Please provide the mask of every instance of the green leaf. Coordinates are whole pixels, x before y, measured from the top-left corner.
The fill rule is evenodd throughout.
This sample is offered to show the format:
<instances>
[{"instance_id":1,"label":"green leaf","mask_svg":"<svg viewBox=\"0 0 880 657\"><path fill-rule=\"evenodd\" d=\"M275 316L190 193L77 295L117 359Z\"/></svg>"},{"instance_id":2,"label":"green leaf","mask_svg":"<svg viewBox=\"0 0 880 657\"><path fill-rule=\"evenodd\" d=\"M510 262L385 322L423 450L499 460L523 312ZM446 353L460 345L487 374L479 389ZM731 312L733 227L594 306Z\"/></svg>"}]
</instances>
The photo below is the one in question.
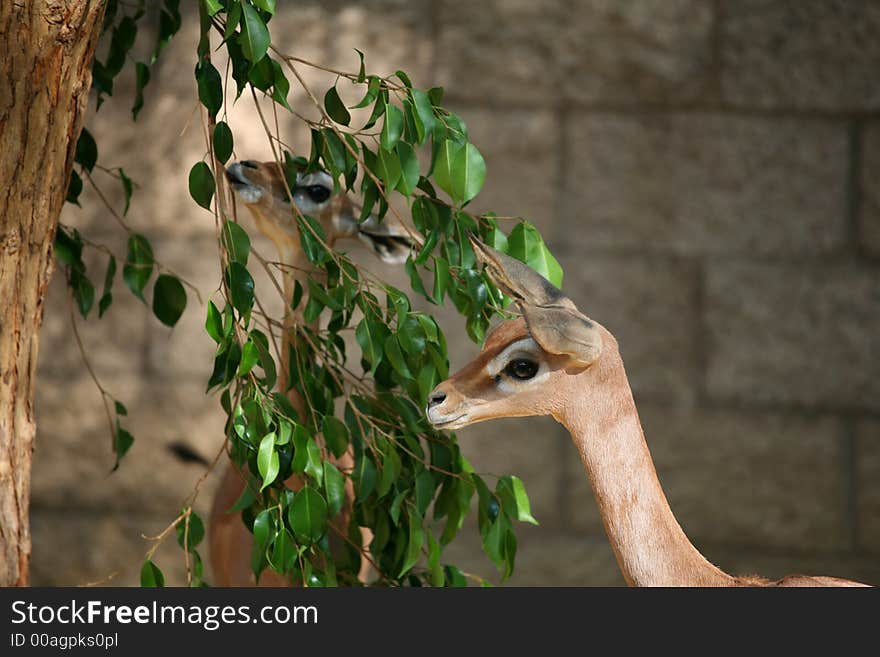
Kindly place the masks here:
<instances>
[{"instance_id":1,"label":"green leaf","mask_svg":"<svg viewBox=\"0 0 880 657\"><path fill-rule=\"evenodd\" d=\"M363 52L356 48L354 49L358 54L360 59L359 74L358 72L357 83L363 83L366 78L365 73L364 56Z\"/></svg>"},{"instance_id":2,"label":"green leaf","mask_svg":"<svg viewBox=\"0 0 880 657\"><path fill-rule=\"evenodd\" d=\"M297 556L297 551L292 534L285 528L281 528L276 535L272 545L272 550L270 564L273 569L280 573L284 573L290 570L296 562Z\"/></svg>"},{"instance_id":3,"label":"green leaf","mask_svg":"<svg viewBox=\"0 0 880 657\"><path fill-rule=\"evenodd\" d=\"M128 415L127 409L124 404L117 400L114 400L114 410L117 415L124 416Z\"/></svg>"},{"instance_id":4,"label":"green leaf","mask_svg":"<svg viewBox=\"0 0 880 657\"><path fill-rule=\"evenodd\" d=\"M82 271L85 267L81 259L83 245L81 237L77 230L73 229L72 234L63 226L59 226L54 241L55 256L62 264Z\"/></svg>"},{"instance_id":5,"label":"green leaf","mask_svg":"<svg viewBox=\"0 0 880 657\"><path fill-rule=\"evenodd\" d=\"M322 425L322 433L327 446L330 450L337 458L342 456L347 449L350 439L348 428L342 421L331 415L327 415L323 418Z\"/></svg>"},{"instance_id":6,"label":"green leaf","mask_svg":"<svg viewBox=\"0 0 880 657\"><path fill-rule=\"evenodd\" d=\"M153 303L153 311L156 317L164 324L168 326L174 326L183 314L187 301L186 293L179 279L174 276L163 274L157 278L154 286Z\"/></svg>"},{"instance_id":7,"label":"green leaf","mask_svg":"<svg viewBox=\"0 0 880 657\"><path fill-rule=\"evenodd\" d=\"M301 284L299 280L294 280L294 288L291 302L290 307L291 310L296 310L299 305L303 295L303 289Z\"/></svg>"},{"instance_id":8,"label":"green leaf","mask_svg":"<svg viewBox=\"0 0 880 657\"><path fill-rule=\"evenodd\" d=\"M546 246L540 234L534 226L527 222L521 222L514 227L507 239L507 253L513 257L527 264L533 269L556 286L561 288L563 275L562 268Z\"/></svg>"},{"instance_id":9,"label":"green leaf","mask_svg":"<svg viewBox=\"0 0 880 657\"><path fill-rule=\"evenodd\" d=\"M212 301L209 300L207 315L205 326L206 331L213 340L219 344L223 341L224 332L222 318L219 310Z\"/></svg>"},{"instance_id":10,"label":"green leaf","mask_svg":"<svg viewBox=\"0 0 880 657\"><path fill-rule=\"evenodd\" d=\"M420 177L419 170L419 162L416 154L411 145L401 140L397 145L397 154L399 159L401 174L400 179L396 187L398 191L406 196L411 196L417 185Z\"/></svg>"},{"instance_id":11,"label":"green leaf","mask_svg":"<svg viewBox=\"0 0 880 657\"><path fill-rule=\"evenodd\" d=\"M259 382L268 389L274 387L276 380L276 369L274 360L269 349L268 339L263 333L255 329L251 331L250 338L257 347L259 354L259 361L265 376ZM283 401L280 403L289 417L296 417L295 411L293 411L286 397L278 393L278 397Z\"/></svg>"},{"instance_id":12,"label":"green leaf","mask_svg":"<svg viewBox=\"0 0 880 657\"><path fill-rule=\"evenodd\" d=\"M427 470L423 470L417 476L415 482L415 500L416 506L420 515L424 515L434 496L435 488L435 483L432 474Z\"/></svg>"},{"instance_id":13,"label":"green leaf","mask_svg":"<svg viewBox=\"0 0 880 657\"><path fill-rule=\"evenodd\" d=\"M198 95L200 101L206 108L212 120L216 116L223 104L223 94L222 79L219 72L209 60L200 60L195 70L195 76L197 81Z\"/></svg>"},{"instance_id":14,"label":"green leaf","mask_svg":"<svg viewBox=\"0 0 880 657\"><path fill-rule=\"evenodd\" d=\"M109 258L104 280L104 285L102 295L99 301L99 317L100 319L112 303L112 286L117 269L116 258L112 254Z\"/></svg>"},{"instance_id":15,"label":"green leaf","mask_svg":"<svg viewBox=\"0 0 880 657\"><path fill-rule=\"evenodd\" d=\"M255 541L254 547L259 551L263 551L268 544L271 533L274 527L274 522L272 512L268 509L264 509L255 518L253 524L253 533Z\"/></svg>"},{"instance_id":16,"label":"green leaf","mask_svg":"<svg viewBox=\"0 0 880 657\"><path fill-rule=\"evenodd\" d=\"M75 162L79 164L85 169L91 172L96 163L98 155L97 146L93 137L87 129L83 128L77 142L75 154Z\"/></svg>"},{"instance_id":17,"label":"green leaf","mask_svg":"<svg viewBox=\"0 0 880 657\"><path fill-rule=\"evenodd\" d=\"M351 109L359 109L367 107L375 101L379 93L381 81L377 76L371 75L369 78L368 87L364 96L359 103L351 107Z\"/></svg>"},{"instance_id":18,"label":"green leaf","mask_svg":"<svg viewBox=\"0 0 880 657\"><path fill-rule=\"evenodd\" d=\"M190 510L189 516L178 523L175 528L177 537L178 544L186 551L190 551L199 545L205 536L205 529L203 521L195 511Z\"/></svg>"},{"instance_id":19,"label":"green leaf","mask_svg":"<svg viewBox=\"0 0 880 657\"><path fill-rule=\"evenodd\" d=\"M237 376L242 377L247 375L259 360L259 352L257 347L253 342L249 341L243 346L241 358L238 369Z\"/></svg>"},{"instance_id":20,"label":"green leaf","mask_svg":"<svg viewBox=\"0 0 880 657\"><path fill-rule=\"evenodd\" d=\"M328 511L331 518L340 512L344 504L345 498L345 476L331 463L326 460L323 464L324 476L324 488L326 493L328 505Z\"/></svg>"},{"instance_id":21,"label":"green leaf","mask_svg":"<svg viewBox=\"0 0 880 657\"><path fill-rule=\"evenodd\" d=\"M221 10L222 6L219 0L203 0L208 16L213 16Z\"/></svg>"},{"instance_id":22,"label":"green leaf","mask_svg":"<svg viewBox=\"0 0 880 657\"><path fill-rule=\"evenodd\" d=\"M248 261L251 243L249 237L240 224L232 221L226 221L221 232L221 244L226 251L230 260L246 266Z\"/></svg>"},{"instance_id":23,"label":"green leaf","mask_svg":"<svg viewBox=\"0 0 880 657\"><path fill-rule=\"evenodd\" d=\"M536 519L532 516L530 508L530 503L522 481L518 477L510 475L505 475L499 479L496 490L501 500L503 508L510 517L514 517L521 521L530 523L535 525L539 524Z\"/></svg>"},{"instance_id":24,"label":"green leaf","mask_svg":"<svg viewBox=\"0 0 880 657\"><path fill-rule=\"evenodd\" d=\"M253 4L271 14L275 13L276 0L253 0Z\"/></svg>"},{"instance_id":25,"label":"green leaf","mask_svg":"<svg viewBox=\"0 0 880 657\"><path fill-rule=\"evenodd\" d=\"M86 318L94 302L94 288L90 280L81 271L75 270L71 273L71 279L70 283L73 291L73 295L78 309L83 317Z\"/></svg>"},{"instance_id":26,"label":"green leaf","mask_svg":"<svg viewBox=\"0 0 880 657\"><path fill-rule=\"evenodd\" d=\"M130 207L130 202L133 192L133 182L125 173L121 167L118 170L120 181L122 183L125 201L123 213L124 217L127 213Z\"/></svg>"},{"instance_id":27,"label":"green leaf","mask_svg":"<svg viewBox=\"0 0 880 657\"><path fill-rule=\"evenodd\" d=\"M278 434L276 438L276 445L285 445L289 443L293 432L293 425L286 420L282 419L279 422L279 427Z\"/></svg>"},{"instance_id":28,"label":"green leaf","mask_svg":"<svg viewBox=\"0 0 880 657\"><path fill-rule=\"evenodd\" d=\"M307 485L296 494L289 508L288 515L289 522L296 538L302 543L309 544L319 541L325 533L328 513L327 503L318 491Z\"/></svg>"},{"instance_id":29,"label":"green leaf","mask_svg":"<svg viewBox=\"0 0 880 657\"><path fill-rule=\"evenodd\" d=\"M257 464L259 473L263 480L260 490L262 491L274 481L278 475L280 462L278 453L275 449L275 433L273 432L266 435L262 438L258 449Z\"/></svg>"},{"instance_id":30,"label":"green leaf","mask_svg":"<svg viewBox=\"0 0 880 657\"><path fill-rule=\"evenodd\" d=\"M328 115L337 123L341 125L348 126L350 122L351 118L350 114L340 98L335 85L329 88L325 94L324 101L324 105Z\"/></svg>"},{"instance_id":31,"label":"green leaf","mask_svg":"<svg viewBox=\"0 0 880 657\"><path fill-rule=\"evenodd\" d=\"M377 487L377 494L382 497L389 492L400 475L402 467L400 457L394 447L389 446L384 455L381 474Z\"/></svg>"},{"instance_id":32,"label":"green leaf","mask_svg":"<svg viewBox=\"0 0 880 657\"><path fill-rule=\"evenodd\" d=\"M211 203L215 189L215 180L210 168L204 161L199 161L191 169L189 175L189 192L193 199L202 207L210 211L211 209Z\"/></svg>"},{"instance_id":33,"label":"green leaf","mask_svg":"<svg viewBox=\"0 0 880 657\"><path fill-rule=\"evenodd\" d=\"M419 372L417 382L420 398L420 402L424 403L427 399L428 394L430 393L439 381L436 373L436 369L432 363L428 363L423 366Z\"/></svg>"},{"instance_id":34,"label":"green leaf","mask_svg":"<svg viewBox=\"0 0 880 657\"><path fill-rule=\"evenodd\" d=\"M136 86L135 93L135 100L132 107L132 119L136 121L139 113L144 105L144 90L151 78L151 74L148 65L142 62L136 62L135 67Z\"/></svg>"},{"instance_id":35,"label":"green leaf","mask_svg":"<svg viewBox=\"0 0 880 657\"><path fill-rule=\"evenodd\" d=\"M280 64L276 60L271 60L271 64L273 73L273 91L272 96L275 101L290 111L293 111L287 100L287 96L289 92L290 84Z\"/></svg>"},{"instance_id":36,"label":"green leaf","mask_svg":"<svg viewBox=\"0 0 880 657\"><path fill-rule=\"evenodd\" d=\"M128 241L128 249L126 262L123 268L123 279L128 288L140 299L144 301L143 291L152 274L154 263L152 249L146 238L138 234L132 234Z\"/></svg>"},{"instance_id":37,"label":"green leaf","mask_svg":"<svg viewBox=\"0 0 880 657\"><path fill-rule=\"evenodd\" d=\"M329 257L326 249L324 245L326 242L326 236L322 227L314 218L307 215L304 217L297 216L297 222L300 234L300 242L307 257L312 264L321 265Z\"/></svg>"},{"instance_id":38,"label":"green leaf","mask_svg":"<svg viewBox=\"0 0 880 657\"><path fill-rule=\"evenodd\" d=\"M341 173L345 171L347 166L346 151L345 147L336 132L326 127L322 132L324 144L323 160L335 178L337 173Z\"/></svg>"},{"instance_id":39,"label":"green leaf","mask_svg":"<svg viewBox=\"0 0 880 657\"><path fill-rule=\"evenodd\" d=\"M389 192L397 186L401 176L401 164L396 151L387 151L380 147L376 165L377 172L383 183L387 192Z\"/></svg>"},{"instance_id":40,"label":"green leaf","mask_svg":"<svg viewBox=\"0 0 880 657\"><path fill-rule=\"evenodd\" d=\"M70 203L79 205L78 199L83 189L83 183L81 178L75 170L72 170L65 201Z\"/></svg>"},{"instance_id":41,"label":"green leaf","mask_svg":"<svg viewBox=\"0 0 880 657\"><path fill-rule=\"evenodd\" d=\"M420 90L411 88L410 93L415 111L422 124L424 131L419 137L419 145L423 145L426 141L428 136L432 134L435 122L434 112L432 104L427 94Z\"/></svg>"},{"instance_id":42,"label":"green leaf","mask_svg":"<svg viewBox=\"0 0 880 657\"><path fill-rule=\"evenodd\" d=\"M240 263L233 261L228 264L226 270L226 282L229 289L230 300L234 308L242 314L247 313L253 305L254 301L254 281L246 267Z\"/></svg>"},{"instance_id":43,"label":"green leaf","mask_svg":"<svg viewBox=\"0 0 880 657\"><path fill-rule=\"evenodd\" d=\"M378 475L375 465L371 459L362 453L356 460L353 476L355 487L357 501L361 501L368 497L375 487Z\"/></svg>"},{"instance_id":44,"label":"green leaf","mask_svg":"<svg viewBox=\"0 0 880 657\"><path fill-rule=\"evenodd\" d=\"M410 570L419 559L424 538L424 532L422 526L422 518L410 509L407 510L408 522L408 540L404 559L398 576L402 576Z\"/></svg>"},{"instance_id":45,"label":"green leaf","mask_svg":"<svg viewBox=\"0 0 880 657\"><path fill-rule=\"evenodd\" d=\"M164 587L165 582L163 572L152 561L148 559L143 564L140 574L140 583L141 587Z\"/></svg>"},{"instance_id":46,"label":"green leaf","mask_svg":"<svg viewBox=\"0 0 880 657\"><path fill-rule=\"evenodd\" d=\"M409 257L405 264L405 269L410 279L410 285L415 292L427 298L430 298L427 293L417 267L412 257Z\"/></svg>"},{"instance_id":47,"label":"green leaf","mask_svg":"<svg viewBox=\"0 0 880 657\"><path fill-rule=\"evenodd\" d=\"M486 166L483 157L473 144L468 143L458 150L454 159L451 179L452 183L452 195L459 203L466 203L475 197L483 187L486 175Z\"/></svg>"},{"instance_id":48,"label":"green leaf","mask_svg":"<svg viewBox=\"0 0 880 657\"><path fill-rule=\"evenodd\" d=\"M298 473L304 472L313 478L320 484L323 477L323 472L321 455L320 450L315 441L305 428L301 425L297 424L294 428L293 436L294 452L292 465L293 471Z\"/></svg>"},{"instance_id":49,"label":"green leaf","mask_svg":"<svg viewBox=\"0 0 880 657\"><path fill-rule=\"evenodd\" d=\"M364 359L370 364L371 373L375 374L376 370L381 362L383 353L384 342L387 331L384 326L366 315L358 324L355 331L355 336L358 343L361 348Z\"/></svg>"},{"instance_id":50,"label":"green leaf","mask_svg":"<svg viewBox=\"0 0 880 657\"><path fill-rule=\"evenodd\" d=\"M403 133L404 119L403 113L397 106L387 102L385 110L385 118L380 137L380 146L387 151L393 151Z\"/></svg>"},{"instance_id":51,"label":"green leaf","mask_svg":"<svg viewBox=\"0 0 880 657\"><path fill-rule=\"evenodd\" d=\"M396 336L392 334L386 338L384 345L384 354L397 374L405 380L410 380L414 378L412 374L408 368L398 340Z\"/></svg>"},{"instance_id":52,"label":"green leaf","mask_svg":"<svg viewBox=\"0 0 880 657\"><path fill-rule=\"evenodd\" d=\"M449 285L450 277L449 265L445 259L434 257L434 282L432 299L436 304L441 305L443 301L444 294Z\"/></svg>"},{"instance_id":53,"label":"green leaf","mask_svg":"<svg viewBox=\"0 0 880 657\"><path fill-rule=\"evenodd\" d=\"M234 59L232 51L234 49L240 51L240 47L236 41L229 40L234 33L240 22L242 12L240 0L234 0L232 4L227 7L226 25L224 29L223 38L229 48L230 53L230 57Z\"/></svg>"},{"instance_id":54,"label":"green leaf","mask_svg":"<svg viewBox=\"0 0 880 657\"><path fill-rule=\"evenodd\" d=\"M455 160L458 153L463 147L461 145L450 140L445 140L435 147L438 153L436 159L433 170L433 179L441 189L455 199L453 184L454 166Z\"/></svg>"},{"instance_id":55,"label":"green leaf","mask_svg":"<svg viewBox=\"0 0 880 657\"><path fill-rule=\"evenodd\" d=\"M264 22L255 9L247 1L241 4L243 14L242 31L238 41L246 58L253 64L257 63L266 55L271 41L269 33Z\"/></svg>"},{"instance_id":56,"label":"green leaf","mask_svg":"<svg viewBox=\"0 0 880 657\"><path fill-rule=\"evenodd\" d=\"M114 441L114 450L116 458L113 470L117 470L121 460L126 454L134 443L134 437L126 430L117 424L116 433Z\"/></svg>"},{"instance_id":57,"label":"green leaf","mask_svg":"<svg viewBox=\"0 0 880 657\"><path fill-rule=\"evenodd\" d=\"M409 77L405 72L401 70L397 70L394 75L398 77L408 89L412 87L412 83Z\"/></svg>"},{"instance_id":58,"label":"green leaf","mask_svg":"<svg viewBox=\"0 0 880 657\"><path fill-rule=\"evenodd\" d=\"M213 142L215 155L220 162L224 163L231 157L234 146L234 140L232 132L227 123L223 121L219 121L215 126L213 133Z\"/></svg>"}]
</instances>

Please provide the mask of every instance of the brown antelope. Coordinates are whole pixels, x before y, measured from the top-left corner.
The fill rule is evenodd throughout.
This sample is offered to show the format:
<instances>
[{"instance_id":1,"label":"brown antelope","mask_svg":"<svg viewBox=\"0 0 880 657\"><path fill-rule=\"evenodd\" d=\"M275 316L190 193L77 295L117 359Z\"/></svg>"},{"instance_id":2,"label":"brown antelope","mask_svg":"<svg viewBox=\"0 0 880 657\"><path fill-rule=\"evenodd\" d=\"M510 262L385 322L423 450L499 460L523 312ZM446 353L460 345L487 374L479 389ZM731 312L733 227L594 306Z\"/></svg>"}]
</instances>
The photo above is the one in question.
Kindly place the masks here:
<instances>
[{"instance_id":1,"label":"brown antelope","mask_svg":"<svg viewBox=\"0 0 880 657\"><path fill-rule=\"evenodd\" d=\"M487 337L481 353L456 374L438 385L428 397L427 418L437 428L456 429L495 418L549 415L568 429L590 480L608 538L627 584L635 586L864 586L858 583L834 577L791 575L775 582L756 576L740 577L729 575L710 563L688 539L671 511L654 468L615 338L602 326L583 315L561 291L524 264L472 238L474 250L499 288L515 302L523 316L500 323Z\"/></svg>"},{"instance_id":2,"label":"brown antelope","mask_svg":"<svg viewBox=\"0 0 880 657\"><path fill-rule=\"evenodd\" d=\"M257 162L245 160L231 164L226 170L226 176L235 195L249 210L258 229L276 245L282 267L285 312L283 324L282 359L278 384L300 414L304 416L304 401L294 389L288 390L288 355L293 328L303 323L302 310L290 311L295 281L300 280L303 291L308 289L305 280L313 268L301 247L295 214L280 165L275 162ZM367 243L381 260L393 263L403 262L409 253L411 242L401 230L370 217L359 224L351 199L344 194L333 194L333 181L326 172L300 173L291 192L298 211L314 218L321 224L329 247L339 238L356 237ZM219 586L252 586L255 580L250 568L253 539L237 514L226 513L242 493L245 483L245 475L230 462L215 494L210 515L209 535L214 583ZM347 503L333 524L345 535L349 521L353 489L349 479L346 490ZM290 583L273 572L266 571L261 577L260 584L282 586ZM343 471L350 471L354 465L352 453L348 453L333 462ZM285 482L292 489L301 485L297 476ZM305 309L304 300L297 308Z\"/></svg>"}]
</instances>

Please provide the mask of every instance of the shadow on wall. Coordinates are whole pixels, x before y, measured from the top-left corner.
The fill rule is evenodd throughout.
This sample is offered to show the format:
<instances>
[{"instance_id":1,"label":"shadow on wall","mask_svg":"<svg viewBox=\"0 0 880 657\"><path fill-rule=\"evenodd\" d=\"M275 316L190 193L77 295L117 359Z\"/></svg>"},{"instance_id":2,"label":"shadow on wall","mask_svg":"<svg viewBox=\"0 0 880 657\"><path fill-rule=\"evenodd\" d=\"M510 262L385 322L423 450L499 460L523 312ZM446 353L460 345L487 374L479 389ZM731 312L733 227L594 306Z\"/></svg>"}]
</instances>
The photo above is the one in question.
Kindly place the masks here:
<instances>
[{"instance_id":1,"label":"shadow on wall","mask_svg":"<svg viewBox=\"0 0 880 657\"><path fill-rule=\"evenodd\" d=\"M473 209L528 217L541 229L566 270L565 293L617 336L660 478L683 527L709 559L731 572L779 576L792 572L832 574L880 584L880 359L880 232L880 95L878 89L880 9L867 3L738 1L477 3L454 0L308 2L282 8L270 25L286 51L335 67L356 68L355 47L367 53L367 66L384 75L403 67L420 87L440 83L488 162L487 184ZM163 329L141 303L120 291L107 317L79 325L89 357L104 386L129 407L128 425L138 442L115 474L101 401L72 340L63 282L56 278L49 291L41 343L37 397L38 431L33 477L33 584L42 586L102 581L135 585L148 541L171 521L203 470L170 457L165 445L180 440L211 456L222 444L223 415L216 399L204 395L214 347L203 331L204 309L194 301L174 331ZM219 281L213 217L189 200L186 172L205 152L190 64L197 44L186 27L162 56L137 124L130 123L131 80L88 121L106 166L122 166L138 184L126 222L151 239L158 259L210 296ZM515 585L622 585L576 453L564 431L547 418L481 424L460 432L462 448L478 471L521 475L541 527L521 529ZM87 187L81 209L67 206L61 220L122 254L126 237ZM250 98L243 97L229 111L238 158L269 159L270 148ZM473 527L447 555L466 570L493 575ZM441 310L454 371L477 353L452 310ZM183 582L183 558L173 539L156 556L172 583ZM308 149L308 132L296 118L278 116L281 132L296 153ZM407 288L405 277L357 250L368 268ZM195 508L205 516L216 477L206 479ZM310 68L306 81L321 92L333 80ZM122 204L121 189L96 175L116 208ZM295 85L289 99L298 112L312 111ZM273 249L244 219L257 249L269 255ZM90 272L104 271L100 255L88 261Z\"/></svg>"}]
</instances>

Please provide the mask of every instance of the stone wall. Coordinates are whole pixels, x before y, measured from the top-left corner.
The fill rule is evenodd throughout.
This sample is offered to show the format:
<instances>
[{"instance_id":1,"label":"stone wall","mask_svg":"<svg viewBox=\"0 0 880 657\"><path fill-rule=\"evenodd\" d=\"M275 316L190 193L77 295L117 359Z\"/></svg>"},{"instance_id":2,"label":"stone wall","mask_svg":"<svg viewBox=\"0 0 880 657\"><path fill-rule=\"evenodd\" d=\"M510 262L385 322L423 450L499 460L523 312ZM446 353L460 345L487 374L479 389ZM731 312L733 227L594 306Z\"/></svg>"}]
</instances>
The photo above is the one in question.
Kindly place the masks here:
<instances>
[{"instance_id":1,"label":"stone wall","mask_svg":"<svg viewBox=\"0 0 880 657\"><path fill-rule=\"evenodd\" d=\"M529 2L518 0L385 0L354 2L283 2L272 28L287 50L329 65L355 68L354 46L366 52L368 67L385 74L404 67L421 87L441 83L489 163L486 189L473 206L528 217L538 225L566 270L565 289L584 311L616 334L660 477L680 523L707 557L730 572L780 576L790 572L832 574L880 584L880 76L880 5L856 0L593 0ZM211 455L221 446L222 417L216 399L204 396L212 345L202 332L204 309L194 301L178 328L168 332L119 286L116 306L102 321L79 322L84 342L103 385L130 407L129 427L138 440L126 464L114 475L100 396L83 368L72 336L62 281L54 281L47 307L39 367L38 433L32 504L35 584L75 584L95 581L134 584L147 541L169 522L203 470L170 457L166 443L180 439ZM139 184L127 222L153 239L157 257L209 295L218 282L213 219L188 199L185 173L204 152L190 63L195 46L190 23L157 70L139 123L129 124L127 101L111 100L90 123L107 165L121 165ZM462 447L479 471L518 473L526 482L540 526L522 528L515 585L617 585L622 583L577 455L565 432L549 419L502 420L460 431ZM83 210L67 207L62 220L122 253L124 236L92 193L83 196ZM264 159L270 151L246 98L230 114L240 158ZM473 530L450 549L450 557L476 573L493 574ZM453 369L476 353L452 314L445 313ZM156 555L172 581L181 582L182 553L171 545ZM297 149L308 146L301 125L282 117L282 126ZM196 507L205 510L215 478L208 478ZM403 284L399 271L369 266ZM310 71L309 81L319 85L327 80ZM308 107L294 89L293 104Z\"/></svg>"}]
</instances>

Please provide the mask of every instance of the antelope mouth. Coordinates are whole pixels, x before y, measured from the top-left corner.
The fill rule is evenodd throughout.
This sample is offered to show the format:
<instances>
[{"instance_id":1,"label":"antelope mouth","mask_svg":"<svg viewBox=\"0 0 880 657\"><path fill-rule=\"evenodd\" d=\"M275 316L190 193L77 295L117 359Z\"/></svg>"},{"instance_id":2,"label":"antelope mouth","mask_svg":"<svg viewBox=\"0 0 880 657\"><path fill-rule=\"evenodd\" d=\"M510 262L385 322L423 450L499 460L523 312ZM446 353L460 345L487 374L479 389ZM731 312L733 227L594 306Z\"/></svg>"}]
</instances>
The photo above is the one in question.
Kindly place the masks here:
<instances>
[{"instance_id":1,"label":"antelope mouth","mask_svg":"<svg viewBox=\"0 0 880 657\"><path fill-rule=\"evenodd\" d=\"M444 430L452 430L460 428L468 424L468 413L464 412L454 416L439 416L431 411L433 409L428 409L426 413L429 422L435 429Z\"/></svg>"},{"instance_id":2,"label":"antelope mouth","mask_svg":"<svg viewBox=\"0 0 880 657\"><path fill-rule=\"evenodd\" d=\"M232 164L225 169L225 173L228 180L233 186L251 186L250 182L243 173L241 164L236 162Z\"/></svg>"},{"instance_id":3,"label":"antelope mouth","mask_svg":"<svg viewBox=\"0 0 880 657\"><path fill-rule=\"evenodd\" d=\"M241 162L236 162L225 168L225 175L235 193L240 196L245 203L253 204L259 202L262 194L261 189L253 184L246 176L244 172L245 167Z\"/></svg>"}]
</instances>

